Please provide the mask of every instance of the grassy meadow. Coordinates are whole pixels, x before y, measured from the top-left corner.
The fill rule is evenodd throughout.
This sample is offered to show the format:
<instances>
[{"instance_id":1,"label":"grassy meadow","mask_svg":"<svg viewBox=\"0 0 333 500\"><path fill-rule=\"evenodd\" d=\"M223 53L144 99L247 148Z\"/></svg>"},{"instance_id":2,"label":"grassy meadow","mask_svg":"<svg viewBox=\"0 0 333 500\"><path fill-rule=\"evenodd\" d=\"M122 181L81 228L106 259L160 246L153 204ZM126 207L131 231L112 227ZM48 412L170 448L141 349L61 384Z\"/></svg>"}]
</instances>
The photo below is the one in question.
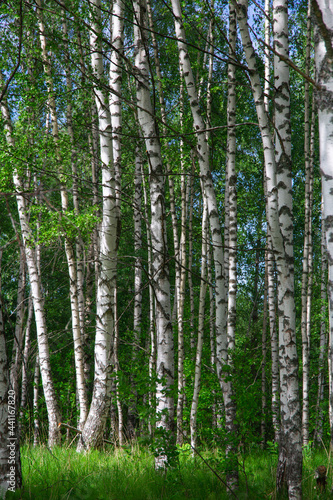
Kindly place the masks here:
<instances>
[{"instance_id":1,"label":"grassy meadow","mask_svg":"<svg viewBox=\"0 0 333 500\"><path fill-rule=\"evenodd\" d=\"M74 448L56 448L51 451L45 447L33 448L29 446L22 447L21 453L23 473L23 489L14 493L8 493L7 499L56 500L139 500L179 499L221 500L229 498L222 482L209 467L224 481L223 459L218 450L202 451L205 462L199 457L193 458L189 446L185 445L179 452L179 466L164 473L159 473L154 470L154 457L147 449L137 446L114 450L94 451L87 454L77 454ZM275 471L277 456L274 448L267 451L253 451L249 454L239 455L240 487L237 493L237 498L258 500L263 499L275 499ZM332 468L330 464L330 458L326 452L309 449L304 450L303 497L306 500L331 498L330 493L332 486ZM328 466L328 481L326 493L317 492L314 471L320 465Z\"/></svg>"}]
</instances>

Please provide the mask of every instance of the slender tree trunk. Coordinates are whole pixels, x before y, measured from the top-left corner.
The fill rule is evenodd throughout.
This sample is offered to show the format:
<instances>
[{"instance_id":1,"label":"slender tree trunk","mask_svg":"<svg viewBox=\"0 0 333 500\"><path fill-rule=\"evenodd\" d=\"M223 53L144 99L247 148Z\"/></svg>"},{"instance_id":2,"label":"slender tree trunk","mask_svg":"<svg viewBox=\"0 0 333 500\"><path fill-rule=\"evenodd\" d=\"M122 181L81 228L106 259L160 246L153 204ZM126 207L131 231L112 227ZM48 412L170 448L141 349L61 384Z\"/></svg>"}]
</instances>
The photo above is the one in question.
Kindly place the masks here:
<instances>
[{"instance_id":1,"label":"slender tree trunk","mask_svg":"<svg viewBox=\"0 0 333 500\"><path fill-rule=\"evenodd\" d=\"M50 358L45 314L41 283L41 279L37 268L36 257L34 249L34 238L29 224L28 211L26 204L26 200L23 194L24 190L21 179L15 169L13 175L13 180L16 192L16 197L21 229L24 245L27 265L29 276L31 292L33 300L36 324L41 373L49 424L49 431L48 442L51 447L58 443L60 439L60 434L58 426L60 419L51 372ZM1 110L5 123L6 138L9 145L14 148L15 145L10 117L8 108L5 98L1 103Z\"/></svg>"},{"instance_id":2,"label":"slender tree trunk","mask_svg":"<svg viewBox=\"0 0 333 500\"><path fill-rule=\"evenodd\" d=\"M167 448L173 447L174 432L173 432L174 400L170 390L174 380L174 351L171 318L169 273L167 264L168 256L165 221L164 180L161 151L153 116L153 110L150 96L149 81L149 70L146 49L146 37L144 31L146 24L146 6L144 1L140 0L134 4L135 16L134 34L135 42L135 61L138 119L145 141L149 164L151 216L152 266L152 280L155 298L156 335L157 339L157 390L156 394L157 406L157 429L160 429L162 438L158 455L155 459L155 465L157 469L166 467L169 463Z\"/></svg>"},{"instance_id":3,"label":"slender tree trunk","mask_svg":"<svg viewBox=\"0 0 333 500\"><path fill-rule=\"evenodd\" d=\"M177 444L182 444L183 440L183 417L184 395L184 386L185 382L184 373L184 334L183 327L184 305L186 252L185 254L186 230L185 222L186 220L186 206L185 201L186 193L184 172L183 149L183 142L181 138L180 143L180 170L182 174L181 189L181 230L180 239L178 236L178 222L176 212L176 204L174 182L171 167L167 159L168 182L169 186L170 210L172 223L175 260L175 288L176 292L174 301L175 305L173 310L172 321L174 322L173 316L177 317L178 337L178 342L177 385L178 389L177 408L176 412L177 418L177 436L176 440ZM163 79L160 64L157 42L154 27L152 12L150 1L147 1L147 9L154 51L154 56L156 69L163 128L163 135L167 135L166 109L163 89L162 84ZM182 71L180 67L180 124L181 130L183 126L184 104Z\"/></svg>"},{"instance_id":4,"label":"slender tree trunk","mask_svg":"<svg viewBox=\"0 0 333 500\"><path fill-rule=\"evenodd\" d=\"M256 64L256 59L247 22L247 0L235 1L239 25L251 83L263 144L267 185L267 197L268 223L277 265L279 300L279 337L281 424L277 486L279 491L283 484L287 483L289 499L301 499L302 459L301 436L301 419L298 388L298 363L296 347L293 260L291 184L289 145L290 136L289 113L289 85L285 67L280 66L281 61L276 60L276 85L277 92L276 101L280 109L276 116L276 125L279 131L279 136L276 147L279 176L277 176L277 166L274 155L274 149L269 127L269 122L264 103L264 97ZM287 41L285 37L287 33L287 9L285 3L279 6L275 2L276 40L279 40L281 53L286 51ZM280 144L280 137L283 137L284 144Z\"/></svg>"},{"instance_id":5,"label":"slender tree trunk","mask_svg":"<svg viewBox=\"0 0 333 500\"><path fill-rule=\"evenodd\" d=\"M77 273L74 251L72 244L67 236L65 236L65 250L68 267L70 284L70 296L74 345L75 371L80 413L79 422L79 428L83 428L84 423L87 417L88 405L84 374L83 357L81 338L79 302L78 303ZM62 212L66 213L69 208L68 194L63 179L64 174L58 145L59 137L58 123L51 66L47 50L44 23L42 17L41 4L41 0L37 0L37 14L39 29L40 44L41 46L43 63L47 86L48 94L48 101L51 118L52 128L52 134L56 149L57 160L59 164L61 201Z\"/></svg>"},{"instance_id":6,"label":"slender tree trunk","mask_svg":"<svg viewBox=\"0 0 333 500\"><path fill-rule=\"evenodd\" d=\"M35 361L34 375L33 390L33 420L34 426L33 435L34 437L33 442L33 446L36 447L39 445L40 438L39 423L39 387L40 371L39 354L37 353Z\"/></svg>"},{"instance_id":7,"label":"slender tree trunk","mask_svg":"<svg viewBox=\"0 0 333 500\"><path fill-rule=\"evenodd\" d=\"M234 456L235 452L236 428L235 422L236 418L236 403L234 398L231 377L233 366L233 361L232 357L235 346L236 322L236 303L237 281L237 194L236 157L236 132L235 128L236 120L236 67L230 62L228 65L228 92L227 115L227 166L226 171L228 195L228 240L225 244L228 248L228 305L227 328L228 364L229 376L227 381L225 382L228 388L227 393L224 398L225 406L226 429L231 439L227 446L227 456L234 457L229 466L229 470L227 476L227 484L232 490L238 488L238 477L237 462ZM231 62L235 56L236 44L236 13L233 4L229 1L229 57Z\"/></svg>"},{"instance_id":8,"label":"slender tree trunk","mask_svg":"<svg viewBox=\"0 0 333 500\"><path fill-rule=\"evenodd\" d=\"M27 401L28 379L28 368L30 345L31 344L30 339L31 328L33 317L33 303L32 298L30 293L28 304L28 315L26 324L25 328L24 341L24 345L22 365L22 374L21 391L20 414L20 423L22 423L23 417L23 412L26 407Z\"/></svg>"},{"instance_id":9,"label":"slender tree trunk","mask_svg":"<svg viewBox=\"0 0 333 500\"><path fill-rule=\"evenodd\" d=\"M307 445L309 441L309 388L310 366L310 337L308 334L308 326L310 322L309 306L311 302L311 288L310 284L311 277L310 268L312 265L312 237L311 232L312 210L312 187L313 167L312 160L310 156L310 103L309 82L305 81L304 99L305 103L304 112L304 146L305 168L305 215L304 238L303 263L301 296L302 304L301 324L302 340L303 383L302 427L303 446ZM311 1L309 1L308 8L307 31L306 60L306 73L309 77L310 67L311 35Z\"/></svg>"},{"instance_id":10,"label":"slender tree trunk","mask_svg":"<svg viewBox=\"0 0 333 500\"><path fill-rule=\"evenodd\" d=\"M276 309L275 286L275 277L274 266L275 262L274 258L274 254L272 250L272 240L269 234L269 227L267 233L267 263L268 285L268 309L270 333L271 353L271 362L272 382L271 386L272 390L272 399L271 403L272 411L272 420L274 432L274 442L279 443L280 423L280 414L279 393L280 389L279 376L278 340L277 332ZM267 207L266 210L268 214Z\"/></svg>"},{"instance_id":11,"label":"slender tree trunk","mask_svg":"<svg viewBox=\"0 0 333 500\"><path fill-rule=\"evenodd\" d=\"M93 448L100 442L109 410L111 393L111 383L110 378L114 333L114 291L116 284L117 242L117 217L115 207L115 178L113 164L111 133L111 119L107 99L104 93L99 89L99 83L103 78L103 60L100 36L101 28L101 11L100 0L93 0L91 6L91 22L93 29L90 33L91 61L93 73L97 83L94 90L98 119L102 173L103 213L100 234L100 243L97 294L95 353L95 368L93 394L89 413L81 437L78 450Z\"/></svg>"},{"instance_id":12,"label":"slender tree trunk","mask_svg":"<svg viewBox=\"0 0 333 500\"><path fill-rule=\"evenodd\" d=\"M317 24L317 31L315 35L315 50L316 78L320 88L317 93L317 100L319 124L320 158L320 166L322 179L323 213L324 230L326 238L326 245L328 265L328 285L327 290L329 309L329 329L328 352L329 382L329 417L331 436L331 450L333 447L333 201L332 197L333 189L333 75L333 56L332 41L333 19L333 5L329 2L322 0L314 0L312 4Z\"/></svg>"},{"instance_id":13,"label":"slender tree trunk","mask_svg":"<svg viewBox=\"0 0 333 500\"><path fill-rule=\"evenodd\" d=\"M324 387L325 367L325 363L327 348L327 331L326 327L327 305L327 295L326 291L327 283L327 263L326 248L325 233L324 220L322 216L321 229L321 310L320 333L320 345L318 365L318 387L316 409L316 424L314 441L320 445L322 445L323 433L323 408L322 404L324 399Z\"/></svg>"},{"instance_id":14,"label":"slender tree trunk","mask_svg":"<svg viewBox=\"0 0 333 500\"><path fill-rule=\"evenodd\" d=\"M268 305L268 280L267 257L267 247L266 245L265 258L265 272L264 295L263 314L262 337L262 356L261 379L262 405L261 424L261 446L263 450L265 448L266 438L266 412L267 408L266 387L266 374L267 352L267 327Z\"/></svg>"},{"instance_id":15,"label":"slender tree trunk","mask_svg":"<svg viewBox=\"0 0 333 500\"><path fill-rule=\"evenodd\" d=\"M297 426L300 415L298 387L298 361L296 345L294 288L293 228L292 197L290 102L289 66L275 54L274 58L275 100L275 126L277 131L275 135L276 169L276 176L278 192L279 221L285 249L285 261L289 268L278 275L279 328L280 393L281 427L279 446L279 459L277 473L277 489L281 491L285 483L288 487L289 498L301 498L302 455L301 448L301 434ZM273 0L273 29L275 50L287 57L289 53L288 30L288 7L287 0Z\"/></svg>"},{"instance_id":16,"label":"slender tree trunk","mask_svg":"<svg viewBox=\"0 0 333 500\"><path fill-rule=\"evenodd\" d=\"M152 386L156 370L156 348L155 323L154 292L152 282L152 254L151 235L148 222L149 218L148 199L144 176L142 161L141 163L142 186L144 198L144 210L146 225L147 251L148 257L148 272L149 286L148 284L149 292L149 343L150 347L149 356L149 376L150 386ZM155 391L149 390L148 399L150 412L148 424L149 435L152 439L154 433L154 429L152 424L153 416L155 409Z\"/></svg>"},{"instance_id":17,"label":"slender tree trunk","mask_svg":"<svg viewBox=\"0 0 333 500\"><path fill-rule=\"evenodd\" d=\"M189 214L188 221L188 280L190 304L190 342L191 352L193 352L195 347L194 330L194 319L195 315L194 296L193 282L192 278L193 256L193 217L194 195L194 174L195 170L194 159L192 156L192 167L190 175L189 183L188 210Z\"/></svg>"},{"instance_id":18,"label":"slender tree trunk","mask_svg":"<svg viewBox=\"0 0 333 500\"><path fill-rule=\"evenodd\" d=\"M206 204L204 204L202 223L202 240L201 263L201 276L198 319L198 330L197 345L195 363L194 388L190 416L191 447L193 448L193 456L195 456L195 450L197 443L197 414L201 380L201 366L204 332L205 306L205 301L207 286L206 272L207 262L207 250L208 228L208 221Z\"/></svg>"},{"instance_id":19,"label":"slender tree trunk","mask_svg":"<svg viewBox=\"0 0 333 500\"><path fill-rule=\"evenodd\" d=\"M272 412L272 420L274 432L274 441L278 444L280 428L279 393L279 372L278 349L277 326L276 320L275 291L274 254L272 250L272 241L269 232L269 223L267 226L267 237L265 259L265 276L267 268L267 286L268 312L270 332L271 352L272 392L272 400L271 404ZM265 71L264 94L264 104L266 112L269 116L270 88L270 51L268 47L270 46L270 35L271 15L270 0L265 0ZM265 196L267 199L267 181L265 173L264 175L264 182ZM268 210L266 205L266 215L268 223Z\"/></svg>"},{"instance_id":20,"label":"slender tree trunk","mask_svg":"<svg viewBox=\"0 0 333 500\"><path fill-rule=\"evenodd\" d=\"M124 444L124 423L122 407L120 398L119 383L119 377L120 367L118 355L119 337L118 319L117 308L117 287L115 287L114 292L114 317L115 321L114 338L114 347L113 360L115 376L115 393L116 403L118 415L118 437L119 445L121 448Z\"/></svg>"},{"instance_id":21,"label":"slender tree trunk","mask_svg":"<svg viewBox=\"0 0 333 500\"><path fill-rule=\"evenodd\" d=\"M230 458L236 454L231 449L235 443L234 437L229 433L234 431L235 403L231 381L226 382L224 374L223 367L228 361L228 339L226 333L226 292L223 265L224 261L221 229L215 192L209 165L209 154L204 122L201 116L198 99L198 95L196 90L186 42L185 32L182 20L182 15L179 0L172 0L172 4L180 61L182 67L189 99L195 130L197 134L197 147L200 172L204 195L207 203L212 240L215 270L216 325L217 365L217 371L224 397L226 421L229 443L227 447L227 453ZM235 486L236 470L229 470L230 484Z\"/></svg>"}]
</instances>

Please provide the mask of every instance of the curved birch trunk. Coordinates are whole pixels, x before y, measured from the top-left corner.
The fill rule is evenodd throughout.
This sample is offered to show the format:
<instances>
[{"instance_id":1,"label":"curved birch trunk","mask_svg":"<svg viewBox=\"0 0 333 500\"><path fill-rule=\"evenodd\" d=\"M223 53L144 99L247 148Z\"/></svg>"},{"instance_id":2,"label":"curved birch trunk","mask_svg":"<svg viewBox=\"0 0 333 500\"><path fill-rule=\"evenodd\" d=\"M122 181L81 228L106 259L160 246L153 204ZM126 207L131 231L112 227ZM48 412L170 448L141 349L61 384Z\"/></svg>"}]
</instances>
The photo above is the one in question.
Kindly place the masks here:
<instances>
[{"instance_id":1,"label":"curved birch trunk","mask_svg":"<svg viewBox=\"0 0 333 500\"><path fill-rule=\"evenodd\" d=\"M268 223L278 272L279 312L279 339L281 426L279 456L277 475L277 488L281 489L283 484L287 483L289 499L301 499L302 462L301 430L301 419L298 389L298 362L296 346L293 261L291 184L289 144L290 128L288 116L289 88L285 67L280 67L281 61L276 61L276 65L279 69L276 75L277 100L282 107L276 118L279 122L278 129L284 142L283 146L278 140L276 146L279 172L277 176L277 166L274 154L274 148L270 132L268 116L264 104L264 97L256 64L256 59L247 22L247 0L237 1L233 0L237 8L237 15L253 93L263 143L267 189ZM279 49L283 54L286 49L287 19L286 3L275 3L275 24L276 38L280 43Z\"/></svg>"},{"instance_id":2,"label":"curved birch trunk","mask_svg":"<svg viewBox=\"0 0 333 500\"><path fill-rule=\"evenodd\" d=\"M174 400L170 390L174 382L174 357L173 334L171 321L170 290L169 274L167 261L168 256L165 221L164 180L161 151L154 120L154 115L150 96L149 79L149 70L146 49L144 29L146 25L146 6L143 0L134 3L135 19L134 31L135 47L135 61L138 120L144 136L149 165L151 214L151 224L150 228L152 245L152 280L155 297L155 307L157 347L157 389L156 393L157 407L157 428L161 433L161 440L159 453L155 460L155 465L157 469L166 467L169 463L167 448L173 447L174 436L173 434Z\"/></svg>"}]
</instances>

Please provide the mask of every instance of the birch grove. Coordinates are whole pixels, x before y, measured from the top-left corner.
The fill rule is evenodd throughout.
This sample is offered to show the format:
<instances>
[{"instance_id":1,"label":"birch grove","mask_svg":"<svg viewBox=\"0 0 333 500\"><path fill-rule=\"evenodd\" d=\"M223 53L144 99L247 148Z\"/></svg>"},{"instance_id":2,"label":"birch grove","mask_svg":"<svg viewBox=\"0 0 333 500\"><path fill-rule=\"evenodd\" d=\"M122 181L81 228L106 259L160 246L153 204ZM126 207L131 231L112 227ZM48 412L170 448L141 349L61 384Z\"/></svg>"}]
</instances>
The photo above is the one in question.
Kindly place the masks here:
<instances>
[{"instance_id":1,"label":"birch grove","mask_svg":"<svg viewBox=\"0 0 333 500\"><path fill-rule=\"evenodd\" d=\"M47 439L49 448L64 442L80 451L148 446L156 470L177 469L190 454L197 464L204 447L217 449L213 470L221 479L221 489L233 497L241 494L248 466L244 458L252 448L262 453L277 454L276 493L300 500L305 490L302 451L333 444L333 379L332 114L333 8L327 0L313 0L292 6L285 0L210 2L153 2L149 0L72 2L38 0L34 5L16 0L1 8L0 69L0 285L1 405L12 388L21 439L37 447Z\"/></svg>"}]
</instances>

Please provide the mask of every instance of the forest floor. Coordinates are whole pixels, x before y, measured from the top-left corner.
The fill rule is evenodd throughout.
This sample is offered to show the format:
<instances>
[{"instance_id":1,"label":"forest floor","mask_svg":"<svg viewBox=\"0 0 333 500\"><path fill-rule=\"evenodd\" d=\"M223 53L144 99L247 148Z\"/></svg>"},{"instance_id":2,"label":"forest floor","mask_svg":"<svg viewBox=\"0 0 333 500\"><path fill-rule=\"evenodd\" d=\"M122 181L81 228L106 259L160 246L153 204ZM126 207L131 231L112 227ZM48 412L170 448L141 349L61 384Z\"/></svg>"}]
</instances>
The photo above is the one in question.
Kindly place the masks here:
<instances>
[{"instance_id":1,"label":"forest floor","mask_svg":"<svg viewBox=\"0 0 333 500\"><path fill-rule=\"evenodd\" d=\"M202 451L205 462L200 457L192 458L189 445L185 445L179 452L179 466L163 474L154 471L154 458L146 448L135 446L101 452L94 451L85 455L77 454L74 448L56 448L51 451L45 447L34 448L24 445L21 450L23 477L23 489L14 493L8 493L7 499L54 500L148 500L171 499L223 500L229 498L224 485L217 475L224 480L223 459L218 450ZM268 451L255 451L239 457L240 487L237 493L237 498L254 500L275 499L275 472L277 456L275 449L272 445ZM323 451L308 448L304 451L303 474L303 499L308 500L331 498L330 494L332 487L332 469L330 457ZM325 465L328 470L328 480L326 493L318 492L314 472L319 465Z\"/></svg>"}]
</instances>

